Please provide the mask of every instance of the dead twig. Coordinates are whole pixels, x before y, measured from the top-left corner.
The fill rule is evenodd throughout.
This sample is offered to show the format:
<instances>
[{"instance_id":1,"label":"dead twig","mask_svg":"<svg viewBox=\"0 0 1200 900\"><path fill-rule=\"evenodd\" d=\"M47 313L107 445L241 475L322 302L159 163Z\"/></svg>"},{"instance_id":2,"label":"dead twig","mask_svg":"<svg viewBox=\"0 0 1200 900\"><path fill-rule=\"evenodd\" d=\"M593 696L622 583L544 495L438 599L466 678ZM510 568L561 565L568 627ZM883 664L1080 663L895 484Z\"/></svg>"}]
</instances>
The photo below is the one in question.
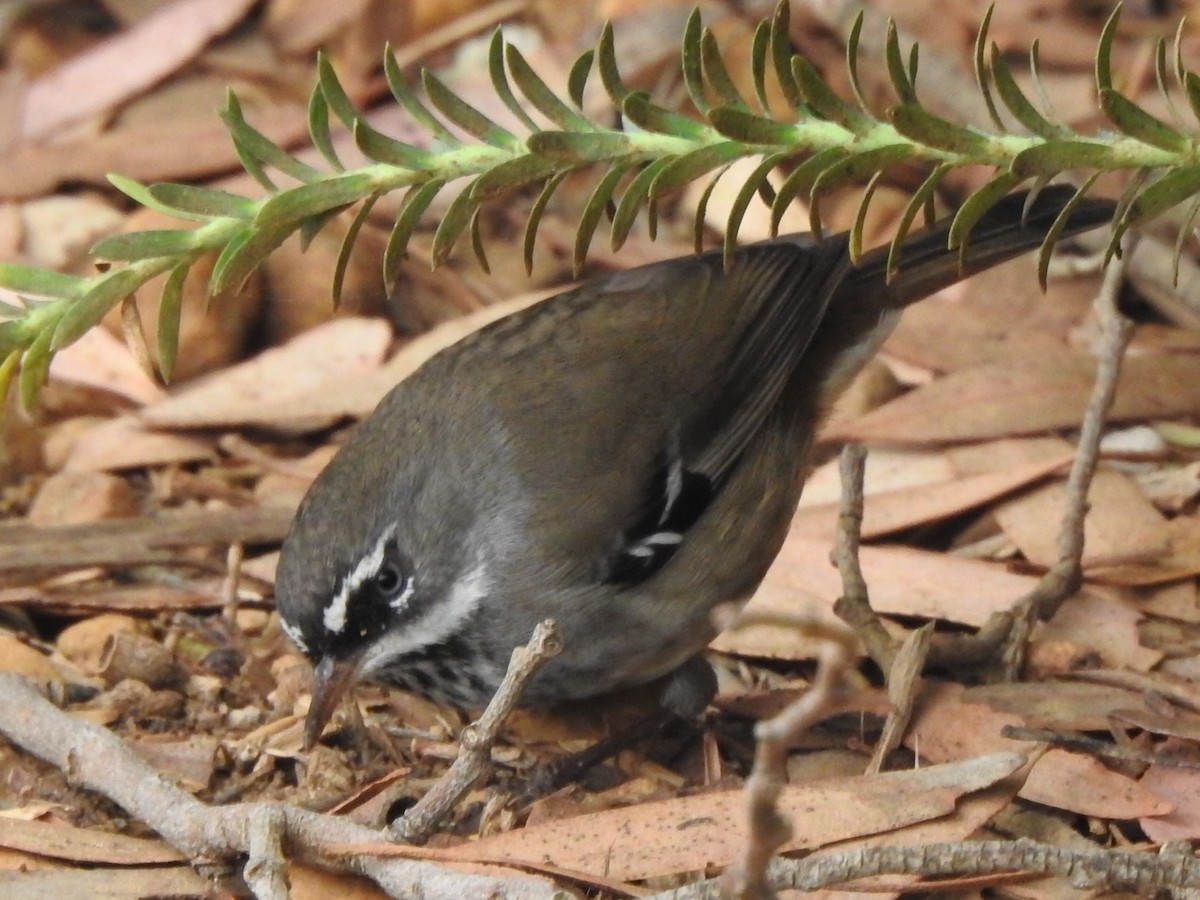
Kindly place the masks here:
<instances>
[{"instance_id":1,"label":"dead twig","mask_svg":"<svg viewBox=\"0 0 1200 900\"><path fill-rule=\"evenodd\" d=\"M1078 591L1083 582L1082 565L1085 537L1085 520L1088 509L1088 492L1098 464L1101 439L1108 411L1112 403L1126 349L1133 332L1132 323L1120 312L1118 304L1125 263L1133 249L1134 237L1127 236L1122 245L1122 255L1110 263L1094 305L1102 330L1095 383L1082 422L1075 460L1068 476L1066 500L1058 538L1058 562L1043 578L1035 590L1018 604L1013 613L1013 628L1006 640L1002 674L1009 680L1014 679L1023 666L1031 634L1036 623L1053 615L1066 599Z\"/></svg>"},{"instance_id":2,"label":"dead twig","mask_svg":"<svg viewBox=\"0 0 1200 900\"><path fill-rule=\"evenodd\" d=\"M921 875L926 877L959 878L966 876L995 876L996 880L1008 880L1014 875L1064 877L1076 890L1126 892L1136 896L1151 896L1161 889L1172 891L1176 897L1194 897L1200 888L1200 860L1188 852L1168 852L1168 847L1159 853L1100 850L1065 850L1023 838L1015 840L958 842L923 845L863 848L844 852L818 854L802 859L775 858L767 868L766 882L770 889L810 891L844 885L861 879L886 875ZM724 900L722 880L711 880L655 894L644 900Z\"/></svg>"},{"instance_id":3,"label":"dead twig","mask_svg":"<svg viewBox=\"0 0 1200 900\"><path fill-rule=\"evenodd\" d=\"M884 672L890 671L899 646L884 627L878 615L870 605L868 588L859 561L864 503L864 482L866 451L861 445L851 444L843 448L839 462L839 468L842 488L836 542L833 558L841 576L843 592L834 605L834 613L845 622L863 642L868 654Z\"/></svg>"},{"instance_id":4,"label":"dead twig","mask_svg":"<svg viewBox=\"0 0 1200 900\"><path fill-rule=\"evenodd\" d=\"M427 862L340 853L337 848L381 841L381 834L346 819L309 812L286 804L251 803L211 808L175 786L136 756L125 743L110 731L61 711L35 691L23 677L0 672L0 732L18 747L66 772L75 784L102 794L153 829L192 860L237 862L248 856L253 864L246 877L261 898L274 898L282 877L279 861L283 846L290 855L333 870L358 874L373 881L392 896L456 899L461 897L550 898L556 895L552 886L535 879L501 878L455 872Z\"/></svg>"},{"instance_id":5,"label":"dead twig","mask_svg":"<svg viewBox=\"0 0 1200 900\"><path fill-rule=\"evenodd\" d=\"M436 830L466 793L489 773L491 766L491 751L501 725L517 704L528 682L545 663L561 651L562 645L555 622L547 619L538 625L527 645L514 649L504 678L479 720L463 729L459 739L460 751L454 762L417 804L389 827L392 839L409 843L422 843Z\"/></svg>"},{"instance_id":6,"label":"dead twig","mask_svg":"<svg viewBox=\"0 0 1200 900\"><path fill-rule=\"evenodd\" d=\"M1018 600L1011 610L994 614L974 635L956 636L935 642L930 653L930 664L949 667L975 663L994 657L1003 647L1002 674L1010 681L1022 667L1031 632L1036 622L1052 616L1065 600L1077 592L1082 584L1082 558L1084 546L1084 523L1088 507L1087 496L1100 456L1100 440L1108 411L1115 393L1126 347L1132 334L1132 325L1119 311L1117 302L1127 260L1133 248L1132 238L1128 236L1123 244L1122 255L1110 263L1094 305L1103 330L1093 391L1083 417L1076 454L1068 477L1067 494L1058 540L1059 559L1030 593Z\"/></svg>"},{"instance_id":7,"label":"dead twig","mask_svg":"<svg viewBox=\"0 0 1200 900\"><path fill-rule=\"evenodd\" d=\"M759 723L754 730L757 742L754 766L745 786L748 834L741 856L727 870L721 882L728 895L743 900L763 900L774 895L768 885L767 870L772 857L791 835L791 825L778 811L778 798L787 781L786 762L790 749L813 724L837 708L843 674L855 662L857 641L854 634L845 628L798 618L785 623L822 642L817 671L810 690L773 719ZM737 624L758 624L756 617L748 617ZM772 620L777 625L781 620L774 616Z\"/></svg>"}]
</instances>

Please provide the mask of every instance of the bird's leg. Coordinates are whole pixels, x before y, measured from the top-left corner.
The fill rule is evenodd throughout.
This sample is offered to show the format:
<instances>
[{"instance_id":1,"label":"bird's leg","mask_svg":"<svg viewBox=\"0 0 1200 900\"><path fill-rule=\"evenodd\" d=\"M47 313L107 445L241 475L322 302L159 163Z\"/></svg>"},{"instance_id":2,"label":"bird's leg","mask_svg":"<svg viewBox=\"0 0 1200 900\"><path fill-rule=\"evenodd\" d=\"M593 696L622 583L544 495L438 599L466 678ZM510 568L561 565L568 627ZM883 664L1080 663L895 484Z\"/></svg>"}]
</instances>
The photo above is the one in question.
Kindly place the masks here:
<instances>
[{"instance_id":1,"label":"bird's leg","mask_svg":"<svg viewBox=\"0 0 1200 900\"><path fill-rule=\"evenodd\" d=\"M660 696L659 709L585 749L559 758L538 767L527 783L522 799L528 802L551 793L579 780L587 771L626 749L649 740L676 723L692 723L702 714L715 694L717 685L715 672L700 655L691 658L667 677Z\"/></svg>"}]
</instances>

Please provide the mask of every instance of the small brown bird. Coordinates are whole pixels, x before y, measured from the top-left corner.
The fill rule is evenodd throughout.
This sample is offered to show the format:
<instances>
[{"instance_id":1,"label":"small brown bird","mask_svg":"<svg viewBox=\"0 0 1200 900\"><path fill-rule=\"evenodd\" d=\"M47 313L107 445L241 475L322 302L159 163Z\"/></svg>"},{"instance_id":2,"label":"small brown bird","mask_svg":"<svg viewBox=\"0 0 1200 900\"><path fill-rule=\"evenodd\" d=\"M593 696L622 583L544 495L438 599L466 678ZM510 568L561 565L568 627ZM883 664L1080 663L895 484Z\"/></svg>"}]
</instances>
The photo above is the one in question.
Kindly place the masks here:
<instances>
[{"instance_id":1,"label":"small brown bird","mask_svg":"<svg viewBox=\"0 0 1200 900\"><path fill-rule=\"evenodd\" d=\"M716 681L699 654L714 635L709 613L717 604L749 598L779 551L799 499L813 437L834 400L889 334L904 307L942 288L1039 246L1074 193L1068 187L1049 187L1031 202L1020 194L1001 200L974 228L964 263L948 245L948 221L905 240L898 275L887 283L885 248L850 262L847 235L785 237L739 249L727 270L719 253L669 260L599 278L491 325L446 349L393 389L352 435L306 496L283 547L277 582L277 603L287 632L317 667L305 743L314 744L347 686L362 678L405 688L462 707L482 707L499 684L511 652L544 618L558 621L565 650L538 673L522 699L535 705L586 697L666 677L662 705L683 717L698 714L711 698ZM1111 202L1087 200L1068 215L1063 236L1098 227L1112 216Z\"/></svg>"}]
</instances>

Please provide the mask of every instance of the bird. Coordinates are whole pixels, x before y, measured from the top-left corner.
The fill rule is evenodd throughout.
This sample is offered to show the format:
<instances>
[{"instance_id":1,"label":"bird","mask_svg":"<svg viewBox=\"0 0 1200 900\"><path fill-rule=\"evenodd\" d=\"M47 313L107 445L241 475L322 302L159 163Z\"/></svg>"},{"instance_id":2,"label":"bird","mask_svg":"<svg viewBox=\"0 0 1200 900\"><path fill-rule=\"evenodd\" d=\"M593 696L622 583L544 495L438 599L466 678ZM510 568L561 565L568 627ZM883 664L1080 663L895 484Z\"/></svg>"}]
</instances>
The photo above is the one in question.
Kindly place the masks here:
<instances>
[{"instance_id":1,"label":"bird","mask_svg":"<svg viewBox=\"0 0 1200 900\"><path fill-rule=\"evenodd\" d=\"M800 497L816 435L833 402L889 335L905 307L936 291L1039 246L1058 223L1062 238L1109 222L1115 205L1099 198L1074 201L1073 187L1055 185L1004 197L976 221L965 248L949 247L950 219L906 236L892 277L886 246L851 259L849 234L787 236L739 247L728 261L717 251L662 261L598 277L484 327L442 351L393 388L354 430L306 493L281 548L275 598L284 631L314 664L313 696L304 726L305 747L315 745L345 692L361 679L401 688L461 709L482 708L500 683L512 651L546 618L557 621L564 649L529 681L521 702L546 707L654 682L662 709L685 718L699 716L716 691L715 675L700 654L715 635L713 608L750 598L780 550Z\"/></svg>"}]
</instances>

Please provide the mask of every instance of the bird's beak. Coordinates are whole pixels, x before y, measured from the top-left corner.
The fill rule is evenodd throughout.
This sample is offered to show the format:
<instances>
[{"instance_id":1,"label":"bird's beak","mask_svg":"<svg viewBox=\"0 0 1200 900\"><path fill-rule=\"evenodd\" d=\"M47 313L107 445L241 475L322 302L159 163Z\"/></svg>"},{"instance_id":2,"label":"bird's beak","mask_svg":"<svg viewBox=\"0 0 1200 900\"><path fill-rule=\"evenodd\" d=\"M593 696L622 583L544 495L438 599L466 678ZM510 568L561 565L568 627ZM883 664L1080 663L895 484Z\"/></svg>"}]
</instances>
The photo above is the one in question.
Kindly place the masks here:
<instances>
[{"instance_id":1,"label":"bird's beak","mask_svg":"<svg viewBox=\"0 0 1200 900\"><path fill-rule=\"evenodd\" d=\"M326 654L315 667L313 693L305 724L303 748L307 752L314 747L341 699L356 679L361 658L357 655L346 658L337 658Z\"/></svg>"}]
</instances>

